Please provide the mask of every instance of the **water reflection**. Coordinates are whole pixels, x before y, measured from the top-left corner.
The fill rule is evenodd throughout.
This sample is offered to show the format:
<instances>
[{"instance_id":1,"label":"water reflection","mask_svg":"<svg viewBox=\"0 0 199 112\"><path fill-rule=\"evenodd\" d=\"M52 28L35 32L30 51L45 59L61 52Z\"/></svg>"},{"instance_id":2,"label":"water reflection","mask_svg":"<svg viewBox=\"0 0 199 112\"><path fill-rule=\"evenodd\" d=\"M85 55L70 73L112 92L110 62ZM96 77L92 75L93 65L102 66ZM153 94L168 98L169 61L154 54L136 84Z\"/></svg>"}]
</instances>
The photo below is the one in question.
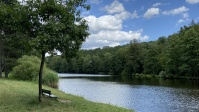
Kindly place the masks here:
<instances>
[{"instance_id":1,"label":"water reflection","mask_svg":"<svg viewBox=\"0 0 199 112\"><path fill-rule=\"evenodd\" d=\"M97 102L108 103L114 105L120 106L131 109L135 109L138 112L194 112L198 112L199 108L199 103L198 105L199 97L199 91L198 87L199 81L181 80L173 80L145 79L141 79L133 77L121 77L115 76L113 77L90 77L82 78L84 77L78 78L61 78L59 82L59 89L68 93L69 93L81 96L89 100Z\"/></svg>"},{"instance_id":2,"label":"water reflection","mask_svg":"<svg viewBox=\"0 0 199 112\"><path fill-rule=\"evenodd\" d=\"M137 77L121 76L111 76L109 77L89 77L90 80L99 81L106 81L117 82L126 84L135 85L145 85L160 86L167 87L182 88L186 88L199 89L199 80L180 79L168 79L152 78L141 78Z\"/></svg>"}]
</instances>

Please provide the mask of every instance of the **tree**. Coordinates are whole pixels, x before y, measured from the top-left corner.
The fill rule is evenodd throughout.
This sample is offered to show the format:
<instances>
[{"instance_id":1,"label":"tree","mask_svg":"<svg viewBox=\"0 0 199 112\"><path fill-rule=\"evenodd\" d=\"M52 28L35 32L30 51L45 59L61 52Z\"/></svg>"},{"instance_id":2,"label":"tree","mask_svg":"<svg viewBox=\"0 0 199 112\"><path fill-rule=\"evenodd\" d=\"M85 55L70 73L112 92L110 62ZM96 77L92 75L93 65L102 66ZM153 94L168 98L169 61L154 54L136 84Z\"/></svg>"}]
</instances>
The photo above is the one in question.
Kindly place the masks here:
<instances>
[{"instance_id":1,"label":"tree","mask_svg":"<svg viewBox=\"0 0 199 112\"><path fill-rule=\"evenodd\" d=\"M179 31L179 36L181 40L180 41L180 48L179 53L181 54L180 59L180 60L182 63L179 67L180 72L181 70L181 74L190 75L188 76L194 77L198 77L199 75L199 68L198 70L199 64L198 66L199 60L199 55L198 51L199 47L198 48L199 40L199 35L198 31L199 29L199 25L198 25L193 21L192 20L191 26L182 28L180 32Z\"/></svg>"},{"instance_id":2,"label":"tree","mask_svg":"<svg viewBox=\"0 0 199 112\"><path fill-rule=\"evenodd\" d=\"M126 61L125 57L127 52L126 49L122 48L118 49L116 54L114 55L113 56L111 60L111 63L110 67L111 65L110 69L109 74L114 75L120 75L124 69L125 67Z\"/></svg>"},{"instance_id":3,"label":"tree","mask_svg":"<svg viewBox=\"0 0 199 112\"><path fill-rule=\"evenodd\" d=\"M16 5L14 4L18 1L16 0L0 0L0 3L3 3L9 5Z\"/></svg>"},{"instance_id":4,"label":"tree","mask_svg":"<svg viewBox=\"0 0 199 112\"><path fill-rule=\"evenodd\" d=\"M67 0L63 2L63 0L30 0L25 3L27 4L23 6L27 11L26 19L25 17L24 19L26 26L22 26L26 28L25 34L26 33L30 39L26 40L29 46L37 50L41 53L41 63L39 73L39 100L41 103L42 85L42 76L43 68L45 60L45 54L50 51L58 50L59 51L67 57L73 57L79 49L83 41L85 41L86 37L90 34L86 31L88 31L88 26L85 20L81 17L81 13L82 8L87 10L89 10L90 6L86 4L86 0Z\"/></svg>"},{"instance_id":5,"label":"tree","mask_svg":"<svg viewBox=\"0 0 199 112\"><path fill-rule=\"evenodd\" d=\"M166 54L166 60L167 58L166 65L166 70L168 73L178 75L179 73L179 66L182 64L179 57L182 55L179 51L180 51L180 39L178 34L172 34L174 35L170 35L168 38L168 42Z\"/></svg>"},{"instance_id":6,"label":"tree","mask_svg":"<svg viewBox=\"0 0 199 112\"><path fill-rule=\"evenodd\" d=\"M112 54L107 52L105 54L104 52L103 59L101 59L102 61L102 72L104 72L104 74L108 74L110 69L111 69L111 64Z\"/></svg>"},{"instance_id":7,"label":"tree","mask_svg":"<svg viewBox=\"0 0 199 112\"><path fill-rule=\"evenodd\" d=\"M91 73L92 72L92 68L91 64L92 60L92 56L89 54L88 54L84 57L83 62L83 71L86 73Z\"/></svg>"},{"instance_id":8,"label":"tree","mask_svg":"<svg viewBox=\"0 0 199 112\"><path fill-rule=\"evenodd\" d=\"M135 73L140 73L142 70L141 71L142 67L141 62L140 58L141 58L140 54L141 48L140 50L140 45L136 39L134 39L134 40L130 42L129 48L127 49L126 62L125 71L128 75L137 74Z\"/></svg>"},{"instance_id":9,"label":"tree","mask_svg":"<svg viewBox=\"0 0 199 112\"><path fill-rule=\"evenodd\" d=\"M157 45L158 49L157 49L160 53L158 55L158 65L161 67L162 71L165 71L166 67L166 63L167 59L166 55L168 47L168 39L165 37L159 37L157 41Z\"/></svg>"},{"instance_id":10,"label":"tree","mask_svg":"<svg viewBox=\"0 0 199 112\"><path fill-rule=\"evenodd\" d=\"M167 58L166 67L168 72L172 74L183 76L194 77L198 77L199 75L199 68L198 70L199 64L199 55L198 51L199 47L198 48L199 40L199 34L198 32L199 28L199 24L194 23L194 21L191 22L190 26L186 26L182 27L179 33L169 36L168 41L168 47L167 54L166 52Z\"/></svg>"},{"instance_id":11,"label":"tree","mask_svg":"<svg viewBox=\"0 0 199 112\"><path fill-rule=\"evenodd\" d=\"M147 74L154 74L158 75L161 71L165 71L166 67L166 53L167 43L167 39L164 37L159 37L157 41L154 41L146 43L145 46L143 54L144 58L144 65L143 63L144 73Z\"/></svg>"},{"instance_id":12,"label":"tree","mask_svg":"<svg viewBox=\"0 0 199 112\"><path fill-rule=\"evenodd\" d=\"M18 58L23 55L21 54L23 53L25 44L22 44L23 40L26 36L24 36L22 27L20 27L22 20L21 22L23 16L21 14L24 14L22 13L21 12L21 8L22 8L17 0L0 0L0 8L1 6L0 15L1 15L0 18L0 78L3 70L5 73L5 77L8 77L10 70L15 64L17 58ZM24 38L22 39L21 37L23 36ZM20 12L20 14L19 13L17 12Z\"/></svg>"},{"instance_id":13,"label":"tree","mask_svg":"<svg viewBox=\"0 0 199 112\"><path fill-rule=\"evenodd\" d=\"M0 78L2 78L2 73L4 66L4 61L3 58L4 60L3 55L3 51L2 47L3 49L2 42L0 39Z\"/></svg>"}]
</instances>

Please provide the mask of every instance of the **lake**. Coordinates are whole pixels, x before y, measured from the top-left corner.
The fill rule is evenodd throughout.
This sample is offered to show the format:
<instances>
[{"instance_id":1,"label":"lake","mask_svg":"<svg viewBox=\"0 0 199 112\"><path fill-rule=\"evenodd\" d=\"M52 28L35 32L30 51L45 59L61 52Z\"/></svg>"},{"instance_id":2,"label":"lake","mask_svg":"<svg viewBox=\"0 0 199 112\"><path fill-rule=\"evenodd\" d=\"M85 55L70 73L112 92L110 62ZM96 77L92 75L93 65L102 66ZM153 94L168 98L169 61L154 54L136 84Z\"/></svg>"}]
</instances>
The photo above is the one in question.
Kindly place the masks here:
<instances>
[{"instance_id":1,"label":"lake","mask_svg":"<svg viewBox=\"0 0 199 112\"><path fill-rule=\"evenodd\" d=\"M76 95L81 96L90 101L97 102L105 103L122 107L134 110L137 112L199 112L199 80L174 80L152 79L143 79L132 77L123 76L123 77L119 76L97 75L75 74L59 74L60 80L59 78L59 83L58 88L62 91L67 93Z\"/></svg>"}]
</instances>

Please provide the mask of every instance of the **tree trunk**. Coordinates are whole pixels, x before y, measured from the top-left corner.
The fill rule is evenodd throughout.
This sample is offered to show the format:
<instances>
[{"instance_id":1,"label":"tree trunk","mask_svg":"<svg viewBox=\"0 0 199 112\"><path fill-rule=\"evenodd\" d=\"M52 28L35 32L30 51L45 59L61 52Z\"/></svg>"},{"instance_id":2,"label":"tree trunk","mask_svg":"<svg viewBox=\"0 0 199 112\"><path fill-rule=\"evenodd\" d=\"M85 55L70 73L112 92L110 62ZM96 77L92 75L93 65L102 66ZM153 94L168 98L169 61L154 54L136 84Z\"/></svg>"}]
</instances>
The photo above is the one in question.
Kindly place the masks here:
<instances>
[{"instance_id":1,"label":"tree trunk","mask_svg":"<svg viewBox=\"0 0 199 112\"><path fill-rule=\"evenodd\" d=\"M0 78L2 78L3 64L3 44L1 39L0 44Z\"/></svg>"},{"instance_id":2,"label":"tree trunk","mask_svg":"<svg viewBox=\"0 0 199 112\"><path fill-rule=\"evenodd\" d=\"M42 78L43 70L45 59L45 51L42 51L42 57L40 66L39 75L39 102L42 102Z\"/></svg>"},{"instance_id":3,"label":"tree trunk","mask_svg":"<svg viewBox=\"0 0 199 112\"><path fill-rule=\"evenodd\" d=\"M1 52L1 48L0 51L0 78L2 78L2 69L3 71L2 63L2 59ZM1 46L0 45L0 47L1 47Z\"/></svg>"},{"instance_id":4,"label":"tree trunk","mask_svg":"<svg viewBox=\"0 0 199 112\"><path fill-rule=\"evenodd\" d=\"M8 77L10 70L7 70L6 68L5 73L5 78L9 78Z\"/></svg>"},{"instance_id":5,"label":"tree trunk","mask_svg":"<svg viewBox=\"0 0 199 112\"><path fill-rule=\"evenodd\" d=\"M0 65L0 78L2 78L2 69Z\"/></svg>"},{"instance_id":6,"label":"tree trunk","mask_svg":"<svg viewBox=\"0 0 199 112\"><path fill-rule=\"evenodd\" d=\"M2 62L0 62L0 78L2 78L2 71L3 71L3 68L4 67L3 65ZM2 61L2 60L1 60Z\"/></svg>"}]
</instances>

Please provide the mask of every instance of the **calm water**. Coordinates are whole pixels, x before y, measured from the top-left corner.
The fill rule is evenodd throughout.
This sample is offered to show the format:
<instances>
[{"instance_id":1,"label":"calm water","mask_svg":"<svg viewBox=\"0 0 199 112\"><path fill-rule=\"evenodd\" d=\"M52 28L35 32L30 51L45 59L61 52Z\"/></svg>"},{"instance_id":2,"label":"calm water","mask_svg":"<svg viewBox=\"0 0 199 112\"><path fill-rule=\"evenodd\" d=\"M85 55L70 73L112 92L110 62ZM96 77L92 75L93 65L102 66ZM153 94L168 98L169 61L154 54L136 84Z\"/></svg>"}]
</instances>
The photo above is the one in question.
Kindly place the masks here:
<instances>
[{"instance_id":1,"label":"calm water","mask_svg":"<svg viewBox=\"0 0 199 112\"><path fill-rule=\"evenodd\" d=\"M148 79L137 79L128 77L110 76L98 75L100 76L92 75L88 75L80 74L82 75L74 74L59 74L60 78L59 83L59 89L64 92L84 97L85 99L96 102L106 103L123 107L130 109L134 109L137 112L199 112L199 81L181 80L170 80Z\"/></svg>"}]
</instances>

